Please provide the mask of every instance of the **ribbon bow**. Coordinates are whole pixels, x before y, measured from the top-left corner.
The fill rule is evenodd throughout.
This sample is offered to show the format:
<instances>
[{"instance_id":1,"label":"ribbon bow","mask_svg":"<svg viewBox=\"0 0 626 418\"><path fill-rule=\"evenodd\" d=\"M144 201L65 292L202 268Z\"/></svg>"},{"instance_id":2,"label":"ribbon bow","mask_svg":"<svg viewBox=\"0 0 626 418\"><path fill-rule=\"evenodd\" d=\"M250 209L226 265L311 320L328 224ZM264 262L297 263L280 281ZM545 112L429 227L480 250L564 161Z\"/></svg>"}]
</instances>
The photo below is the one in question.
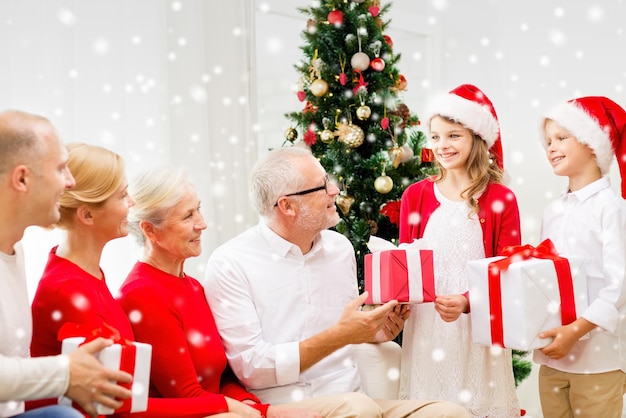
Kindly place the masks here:
<instances>
[{"instance_id":1,"label":"ribbon bow","mask_svg":"<svg viewBox=\"0 0 626 418\"><path fill-rule=\"evenodd\" d=\"M128 346L133 345L131 341L122 337L119 331L115 328L103 322L100 328L92 328L84 324L69 322L62 325L58 332L58 340L61 341L64 339L74 337L85 337L85 341L81 344L87 343L100 337L113 340L114 343L124 346Z\"/></svg>"},{"instance_id":2,"label":"ribbon bow","mask_svg":"<svg viewBox=\"0 0 626 418\"><path fill-rule=\"evenodd\" d=\"M58 332L58 340L62 341L67 338L78 337L84 337L85 339L80 345L85 344L100 337L111 339L116 344L122 346L119 364L119 370L127 372L134 376L136 359L136 347L130 340L123 338L117 329L103 322L99 328L93 328L84 324L69 322L62 325ZM132 398L123 401L123 406L115 410L115 412L123 412L131 410L132 402ZM130 383L119 383L119 385L132 390L132 382Z\"/></svg>"},{"instance_id":3,"label":"ribbon bow","mask_svg":"<svg viewBox=\"0 0 626 418\"><path fill-rule=\"evenodd\" d=\"M489 290L494 297L490 297L492 343L497 345L504 346L500 272L507 270L511 264L533 258L548 259L553 261L557 275L559 291L561 302L561 323L566 325L576 320L575 298L569 262L566 258L560 257L554 245L550 239L546 239L536 247L529 245L504 247L501 254L507 257L490 263L488 268Z\"/></svg>"}]
</instances>

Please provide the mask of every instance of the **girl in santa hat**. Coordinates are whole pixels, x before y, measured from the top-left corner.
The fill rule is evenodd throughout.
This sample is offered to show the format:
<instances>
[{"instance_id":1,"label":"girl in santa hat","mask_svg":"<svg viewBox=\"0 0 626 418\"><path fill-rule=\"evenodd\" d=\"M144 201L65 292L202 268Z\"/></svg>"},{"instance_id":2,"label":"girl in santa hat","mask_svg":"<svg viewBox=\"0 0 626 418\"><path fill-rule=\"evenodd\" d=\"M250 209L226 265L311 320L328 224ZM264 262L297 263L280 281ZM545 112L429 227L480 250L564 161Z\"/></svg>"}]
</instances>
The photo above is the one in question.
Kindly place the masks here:
<instances>
[{"instance_id":1,"label":"girl in santa hat","mask_svg":"<svg viewBox=\"0 0 626 418\"><path fill-rule=\"evenodd\" d=\"M541 119L540 128L548 159L556 175L568 177L568 190L547 207L543 215L541 233L542 239L550 238L560 254L577 254L585 256L585 269L587 273L587 296L589 304L578 319L568 325L549 330L540 334L540 338L554 338L550 344L534 352L534 361L540 364L539 379L540 398L544 417L621 417L626 375L626 203L611 187L608 175L611 164L616 157L622 179L621 194L626 198L626 111L606 97L581 97L556 106ZM579 339L588 333L590 338Z\"/></svg>"},{"instance_id":2,"label":"girl in santa hat","mask_svg":"<svg viewBox=\"0 0 626 418\"><path fill-rule=\"evenodd\" d=\"M512 366L512 352L508 349L498 349L472 344L466 265L468 260L495 256L506 246L520 244L520 218L515 194L503 184L503 162L498 118L491 102L481 90L471 85L462 85L433 101L426 123L430 133L430 144L436 158L437 175L408 186L403 195L401 205L400 242L407 243L417 238L425 239L434 256L436 299L434 304L411 305L412 314L404 325L402 351L401 398L441 399L461 403L474 417L507 418L519 416L520 410L516 395Z\"/></svg>"}]
</instances>

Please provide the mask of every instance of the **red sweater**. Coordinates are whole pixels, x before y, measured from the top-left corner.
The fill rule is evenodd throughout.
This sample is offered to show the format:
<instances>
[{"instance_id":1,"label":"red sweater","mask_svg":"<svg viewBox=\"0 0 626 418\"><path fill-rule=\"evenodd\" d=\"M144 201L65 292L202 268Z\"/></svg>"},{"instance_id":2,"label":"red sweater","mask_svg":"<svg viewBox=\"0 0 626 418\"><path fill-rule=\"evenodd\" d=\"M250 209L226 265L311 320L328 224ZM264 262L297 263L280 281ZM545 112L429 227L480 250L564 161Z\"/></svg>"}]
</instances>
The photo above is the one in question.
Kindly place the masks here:
<instances>
[{"instance_id":1,"label":"red sweater","mask_svg":"<svg viewBox=\"0 0 626 418\"><path fill-rule=\"evenodd\" d=\"M161 397L203 398L211 408L210 413L228 412L225 396L242 401L248 399L259 402L258 398L244 389L227 365L226 355L211 311L205 297L203 288L197 280L186 275L182 278L170 275L145 263L137 262L120 289L119 301L131 321L136 339L152 345L152 364L150 388L150 396ZM267 406L256 404L256 408L264 412Z\"/></svg>"},{"instance_id":2,"label":"red sweater","mask_svg":"<svg viewBox=\"0 0 626 418\"><path fill-rule=\"evenodd\" d=\"M66 259L56 256L56 246L51 251L32 304L33 322L33 336L31 346L31 356L55 355L61 353L61 343L57 338L59 328L66 322L84 324L89 327L98 328L105 322L119 330L122 337L134 341L133 330L126 314L111 294L104 279L100 280ZM170 396L177 399L163 399L151 392L147 412L131 414L115 414L116 417L180 417L199 418L218 412L228 411L222 396L212 394L204 396L189 398ZM29 409L57 403L57 398L38 401L28 401L25 408ZM214 398L219 396L222 402L216 405ZM155 373L156 365L153 361L151 374Z\"/></svg>"},{"instance_id":3,"label":"red sweater","mask_svg":"<svg viewBox=\"0 0 626 418\"><path fill-rule=\"evenodd\" d=\"M520 224L520 216L516 198L513 192L503 184L490 183L478 199L479 207L478 216L483 233L483 243L486 258L498 255L504 247L512 245L520 245L521 241ZM432 213L439 207L440 203L435 197L434 184L429 178L410 185L403 194L401 202L399 238L400 243L410 243L416 238L422 238L427 223Z\"/></svg>"}]
</instances>

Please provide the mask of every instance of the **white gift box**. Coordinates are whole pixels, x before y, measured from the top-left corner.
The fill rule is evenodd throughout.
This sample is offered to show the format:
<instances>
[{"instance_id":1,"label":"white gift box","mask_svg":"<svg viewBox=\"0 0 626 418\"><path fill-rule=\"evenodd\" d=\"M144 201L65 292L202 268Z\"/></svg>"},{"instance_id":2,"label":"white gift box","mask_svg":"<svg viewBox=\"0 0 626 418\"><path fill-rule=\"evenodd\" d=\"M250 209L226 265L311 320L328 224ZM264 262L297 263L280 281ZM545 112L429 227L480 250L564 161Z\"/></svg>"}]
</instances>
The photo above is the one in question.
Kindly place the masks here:
<instances>
[{"instance_id":1,"label":"white gift box","mask_svg":"<svg viewBox=\"0 0 626 418\"><path fill-rule=\"evenodd\" d=\"M573 294L570 301L562 301L554 261L550 259L534 258L514 262L505 270L500 270L500 295L490 294L489 275L489 266L492 262L504 259L506 257L497 257L468 261L469 296L473 343L484 345L501 345L493 342L500 338L492 332L498 333L496 323L501 320L503 343L504 347L521 350L530 350L544 347L552 340L539 338L538 333L563 325L561 313L562 303L575 310L575 319L588 307L586 273L584 267L584 258L579 256L568 256L571 275L571 287ZM491 312L492 306L498 304L499 298L502 312Z\"/></svg>"},{"instance_id":2,"label":"white gift box","mask_svg":"<svg viewBox=\"0 0 626 418\"><path fill-rule=\"evenodd\" d=\"M150 374L152 348L150 344L132 342L136 349L134 364L134 371L125 370L133 375L132 389L132 396L130 403L126 402L120 409L115 410L100 404L96 404L96 409L99 415L109 415L119 412L143 412L147 410ZM122 355L128 355L126 348L119 344L114 344L100 351L96 356L101 363L106 367L115 370L120 370L122 358ZM72 337L63 339L62 344L62 354L67 354L73 352L86 339L83 337ZM68 397L59 397L59 404L71 404L72 402Z\"/></svg>"}]
</instances>

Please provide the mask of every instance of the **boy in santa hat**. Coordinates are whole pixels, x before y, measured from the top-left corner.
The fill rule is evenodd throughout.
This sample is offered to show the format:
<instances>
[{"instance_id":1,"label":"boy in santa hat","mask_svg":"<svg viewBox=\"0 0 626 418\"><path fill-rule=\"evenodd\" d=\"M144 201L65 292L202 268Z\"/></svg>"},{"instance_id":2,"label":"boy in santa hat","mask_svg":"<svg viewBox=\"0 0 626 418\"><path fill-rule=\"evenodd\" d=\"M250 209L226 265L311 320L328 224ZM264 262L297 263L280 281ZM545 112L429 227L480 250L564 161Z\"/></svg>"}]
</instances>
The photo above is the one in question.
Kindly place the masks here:
<instances>
[{"instance_id":1,"label":"boy in santa hat","mask_svg":"<svg viewBox=\"0 0 626 418\"><path fill-rule=\"evenodd\" d=\"M569 189L545 209L542 221L541 239L551 238L560 254L580 254L586 257L588 307L577 320L570 324L542 332L539 337L554 339L548 346L534 352L534 361L541 365L539 373L539 387L542 410L545 417L621 417L626 379L626 228L626 203L611 187L608 176L612 161L616 156L622 180L621 193L626 198L626 113L623 108L605 97L582 97L557 106L541 118L540 128L548 160L556 175L569 177ZM587 333L590 338L580 340Z\"/></svg>"}]
</instances>

